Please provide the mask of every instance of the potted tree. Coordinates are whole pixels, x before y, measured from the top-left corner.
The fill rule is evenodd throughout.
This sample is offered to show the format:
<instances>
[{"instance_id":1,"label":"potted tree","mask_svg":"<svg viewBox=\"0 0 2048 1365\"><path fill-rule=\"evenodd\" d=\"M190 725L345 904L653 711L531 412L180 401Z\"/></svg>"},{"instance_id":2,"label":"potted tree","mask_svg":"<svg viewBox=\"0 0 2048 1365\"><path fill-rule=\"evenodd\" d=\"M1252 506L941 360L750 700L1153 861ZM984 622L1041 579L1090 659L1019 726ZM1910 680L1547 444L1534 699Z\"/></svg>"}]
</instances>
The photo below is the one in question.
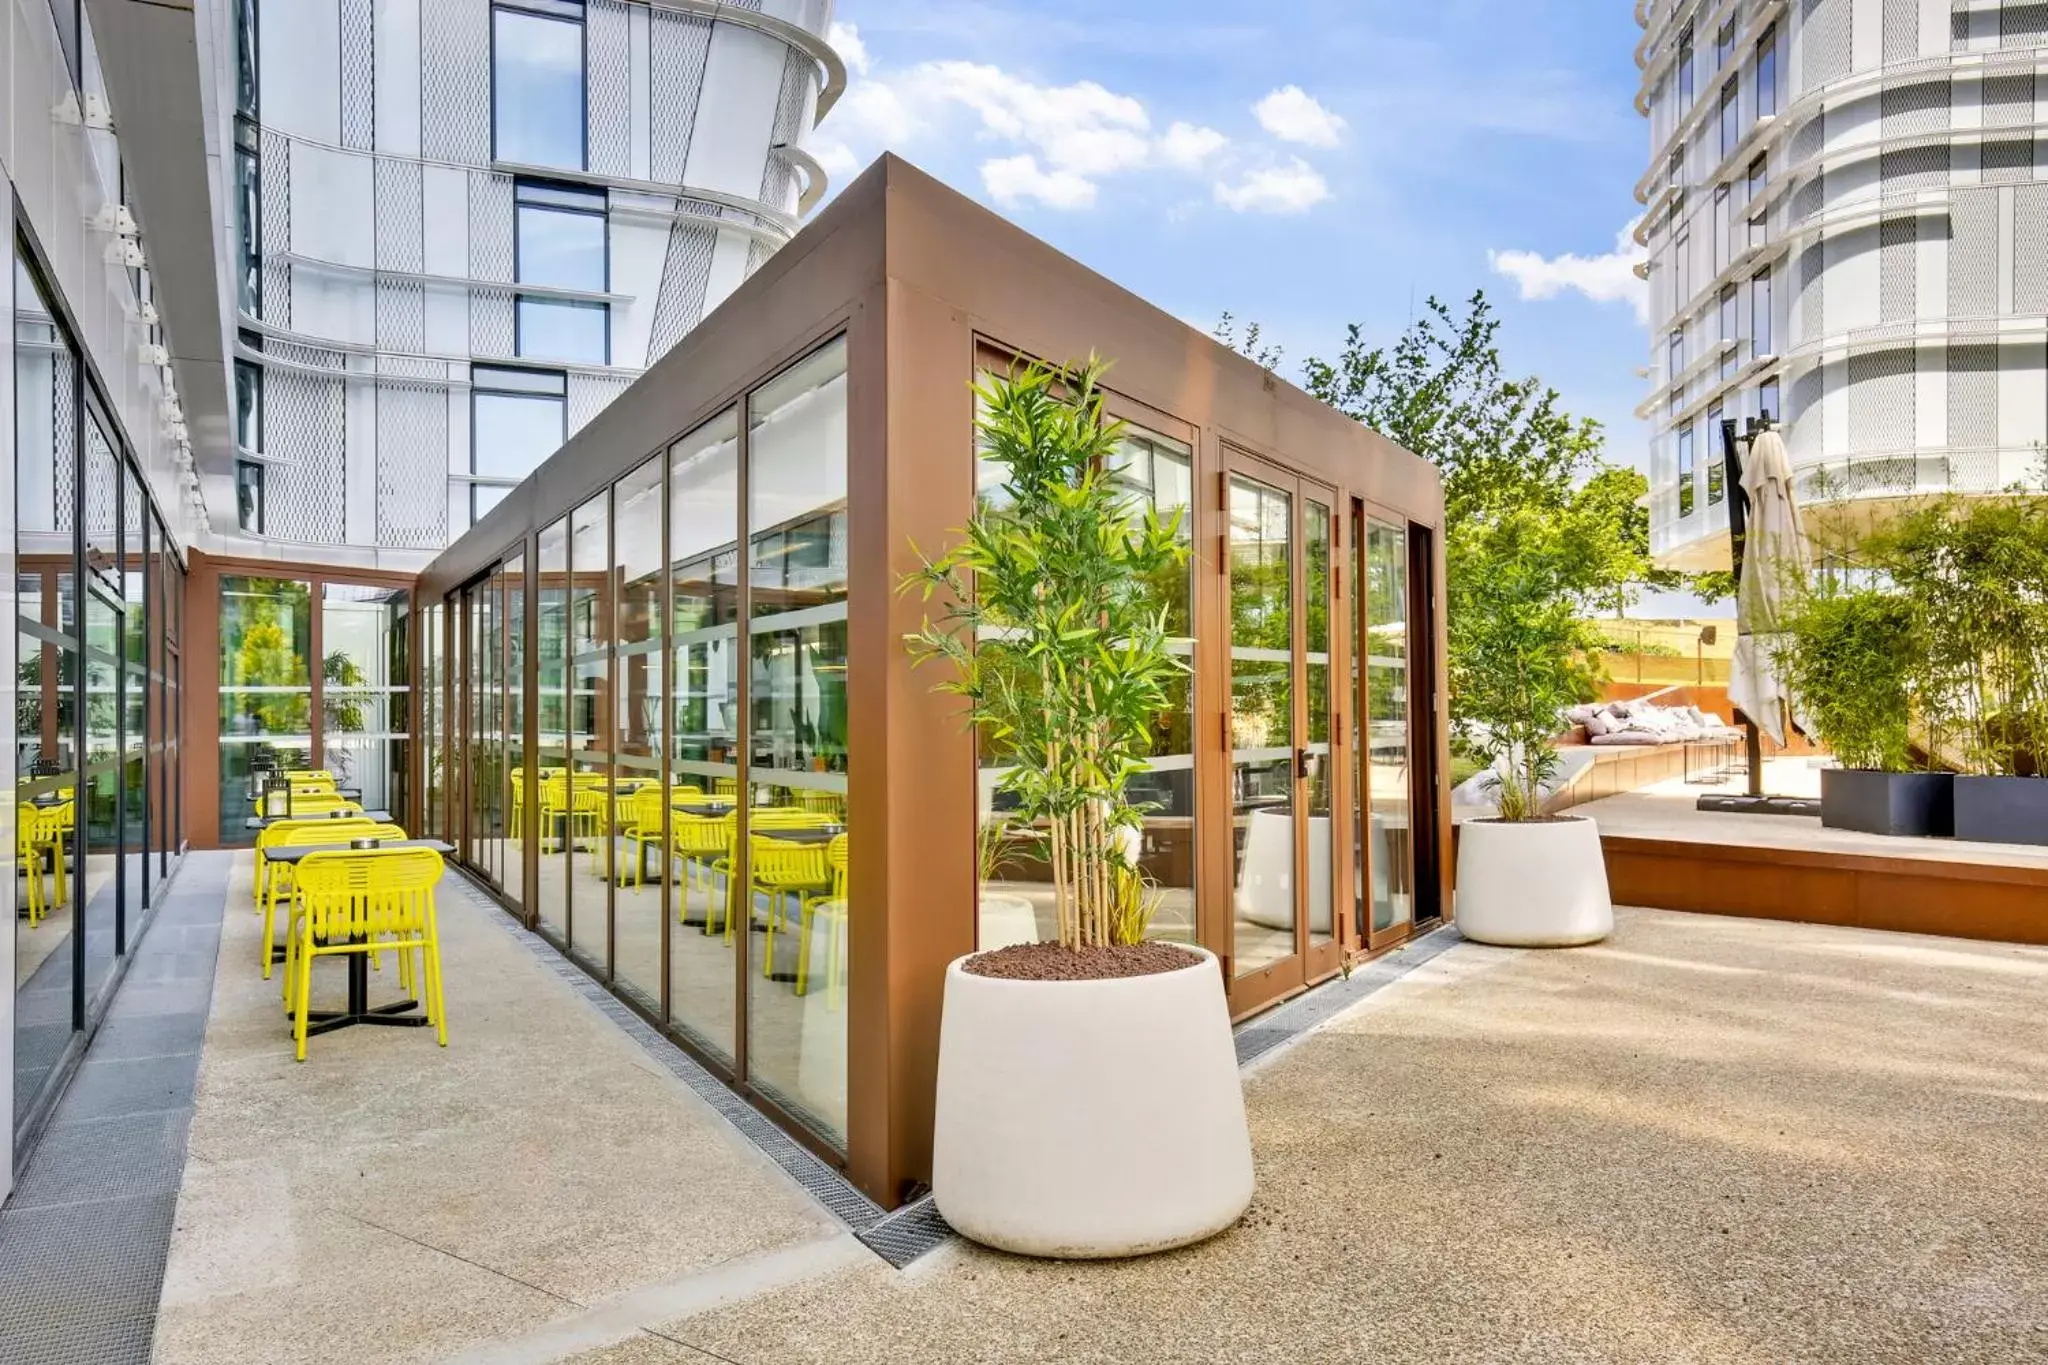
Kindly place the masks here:
<instances>
[{"instance_id":1,"label":"potted tree","mask_svg":"<svg viewBox=\"0 0 2048 1365\"><path fill-rule=\"evenodd\" d=\"M1573 518L1526 505L1468 518L1446 541L1452 595L1447 623L1455 727L1465 748L1490 769L1498 816L1464 821L1459 831L1454 918L1466 938L1511 946L1563 946L1595 942L1612 932L1612 908L1597 826L1589 818L1545 815L1543 805L1559 761L1554 744L1564 708L1592 696L1592 676L1585 660L1599 651L1599 634L1583 619L1581 594L1588 540L1575 532Z\"/></svg>"},{"instance_id":2,"label":"potted tree","mask_svg":"<svg viewBox=\"0 0 2048 1365\"><path fill-rule=\"evenodd\" d=\"M1827 574L1791 606L1781 622L1783 643L1775 659L1808 724L1841 765L1821 770L1821 822L1826 827L1901 836L1947 835L1953 831L1952 774L1929 770L1933 745L1913 743L1914 693L1924 646L1909 601L1896 590L1869 585L1849 586L1839 574Z\"/></svg>"},{"instance_id":3,"label":"potted tree","mask_svg":"<svg viewBox=\"0 0 2048 1365\"><path fill-rule=\"evenodd\" d=\"M912 655L950 668L939 689L960 696L1012 802L1004 819L1047 847L1058 932L1054 941L1016 944L954 960L943 993L932 1189L940 1212L955 1229L981 1243L1024 1254L1074 1258L1127 1256L1188 1244L1231 1226L1251 1201L1253 1166L1220 966L1207 951L1145 940L1153 899L1136 862L1142 814L1126 792L1184 667L1167 648L1164 615L1153 608L1147 580L1186 557L1176 524L1121 492L1111 475L1122 427L1104 414L1099 360L1068 371L1030 366L976 386L983 456L1004 470L1002 496L982 502L956 547L924 562L906 583L937 610L907 642Z\"/></svg>"},{"instance_id":4,"label":"potted tree","mask_svg":"<svg viewBox=\"0 0 2048 1365\"><path fill-rule=\"evenodd\" d=\"M2017 494L1999 499L1939 499L1913 510L1872 537L1875 562L1906 602L1922 646L1920 687L1927 725L1947 737L1961 770L1953 782L1953 831L1957 838L2012 843L2048 844L2048 649L2048 499Z\"/></svg>"}]
</instances>

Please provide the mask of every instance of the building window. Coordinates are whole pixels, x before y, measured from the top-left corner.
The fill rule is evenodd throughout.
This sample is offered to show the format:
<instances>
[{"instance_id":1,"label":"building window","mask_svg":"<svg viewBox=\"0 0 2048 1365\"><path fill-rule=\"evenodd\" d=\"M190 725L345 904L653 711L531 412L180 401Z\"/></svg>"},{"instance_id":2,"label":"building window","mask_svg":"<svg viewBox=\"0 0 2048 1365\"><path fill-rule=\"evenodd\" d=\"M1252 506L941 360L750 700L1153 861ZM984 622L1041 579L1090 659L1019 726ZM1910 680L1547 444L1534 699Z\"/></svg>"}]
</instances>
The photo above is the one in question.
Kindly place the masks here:
<instances>
[{"instance_id":1,"label":"building window","mask_svg":"<svg viewBox=\"0 0 2048 1365\"><path fill-rule=\"evenodd\" d=\"M259 535L264 534L265 506L265 486L263 465L244 460L237 462L238 521L241 529Z\"/></svg>"},{"instance_id":2,"label":"building window","mask_svg":"<svg viewBox=\"0 0 2048 1365\"><path fill-rule=\"evenodd\" d=\"M515 279L520 283L599 292L608 290L607 197L605 191L523 181L515 187ZM609 363L609 305L601 301L565 299L521 293L515 303L515 353L523 357L603 365Z\"/></svg>"},{"instance_id":3,"label":"building window","mask_svg":"<svg viewBox=\"0 0 2048 1365\"><path fill-rule=\"evenodd\" d=\"M1774 24L1759 39L1756 49L1756 108L1758 118L1774 116L1777 112L1777 32Z\"/></svg>"},{"instance_id":4,"label":"building window","mask_svg":"<svg viewBox=\"0 0 2048 1365\"><path fill-rule=\"evenodd\" d=\"M1731 284L1722 289L1719 302L1719 338L1724 343L1738 342L1738 288ZM1723 379L1729 378L1737 367L1738 346L1723 344L1720 373Z\"/></svg>"},{"instance_id":5,"label":"building window","mask_svg":"<svg viewBox=\"0 0 2048 1365\"><path fill-rule=\"evenodd\" d=\"M1677 430L1678 515L1681 519L1692 514L1695 506L1693 429L1688 423Z\"/></svg>"},{"instance_id":6,"label":"building window","mask_svg":"<svg viewBox=\"0 0 2048 1365\"><path fill-rule=\"evenodd\" d=\"M1678 76L1678 98L1681 114L1689 109L1695 95L1694 37L1693 28L1689 25L1682 31L1679 41L1677 64Z\"/></svg>"},{"instance_id":7,"label":"building window","mask_svg":"<svg viewBox=\"0 0 2048 1365\"><path fill-rule=\"evenodd\" d=\"M1677 383L1685 367L1684 346L1684 334L1681 328L1670 333L1667 346L1667 382Z\"/></svg>"},{"instance_id":8,"label":"building window","mask_svg":"<svg viewBox=\"0 0 2048 1365\"><path fill-rule=\"evenodd\" d=\"M1763 382L1758 391L1759 416L1782 423L1783 415L1780 399L1780 390L1778 381L1774 378Z\"/></svg>"},{"instance_id":9,"label":"building window","mask_svg":"<svg viewBox=\"0 0 2048 1365\"><path fill-rule=\"evenodd\" d=\"M239 358L234 361L236 404L236 439L240 452L262 454L262 423L263 373L260 365ZM248 333L242 333L242 344L248 344Z\"/></svg>"},{"instance_id":10,"label":"building window","mask_svg":"<svg viewBox=\"0 0 2048 1365\"><path fill-rule=\"evenodd\" d=\"M1716 39L1716 70L1725 70L1730 64L1734 55L1736 28L1734 21L1730 20L1722 25L1718 31Z\"/></svg>"},{"instance_id":11,"label":"building window","mask_svg":"<svg viewBox=\"0 0 2048 1365\"><path fill-rule=\"evenodd\" d=\"M1750 165L1747 178L1746 213L1749 217L1749 238L1751 246L1762 245L1767 239L1767 214L1758 213L1758 206L1764 198L1767 186L1768 154L1756 157Z\"/></svg>"},{"instance_id":12,"label":"building window","mask_svg":"<svg viewBox=\"0 0 2048 1365\"><path fill-rule=\"evenodd\" d=\"M237 254L236 284L238 309L246 316L260 317L262 303L261 258L261 181L256 129L250 123L238 120L235 131L235 163Z\"/></svg>"},{"instance_id":13,"label":"building window","mask_svg":"<svg viewBox=\"0 0 2048 1365\"><path fill-rule=\"evenodd\" d=\"M235 0L234 9L236 56L236 113L238 117L254 120L258 118L259 92L257 73L258 47L257 0Z\"/></svg>"},{"instance_id":14,"label":"building window","mask_svg":"<svg viewBox=\"0 0 2048 1365\"><path fill-rule=\"evenodd\" d=\"M1732 191L1729 185L1724 184L1716 186L1713 202L1713 246L1714 252L1713 271L1716 276L1726 269L1732 254Z\"/></svg>"},{"instance_id":15,"label":"building window","mask_svg":"<svg viewBox=\"0 0 2048 1365\"><path fill-rule=\"evenodd\" d=\"M1724 158L1732 154L1741 138L1739 88L1739 78L1731 77L1722 87L1720 98L1719 117L1719 155Z\"/></svg>"},{"instance_id":16,"label":"building window","mask_svg":"<svg viewBox=\"0 0 2048 1365\"><path fill-rule=\"evenodd\" d=\"M481 366L472 366L471 473L479 478L517 483L537 467L566 440L566 380L560 372ZM470 485L451 488L449 533L451 541L504 496L507 484Z\"/></svg>"},{"instance_id":17,"label":"building window","mask_svg":"<svg viewBox=\"0 0 2048 1365\"><path fill-rule=\"evenodd\" d=\"M1679 235L1673 245L1674 271L1674 304L1682 309L1691 297L1691 283L1692 275L1690 255L1690 234L1688 230Z\"/></svg>"},{"instance_id":18,"label":"building window","mask_svg":"<svg viewBox=\"0 0 2048 1365\"><path fill-rule=\"evenodd\" d=\"M502 0L492 8L493 156L500 161L582 170L585 166L585 62L582 0Z\"/></svg>"},{"instance_id":19,"label":"building window","mask_svg":"<svg viewBox=\"0 0 2048 1365\"><path fill-rule=\"evenodd\" d=\"M1751 353L1752 359L1772 354L1772 317L1771 278L1769 270L1765 268L1751 280Z\"/></svg>"},{"instance_id":20,"label":"building window","mask_svg":"<svg viewBox=\"0 0 2048 1365\"><path fill-rule=\"evenodd\" d=\"M1708 442L1706 476L1708 506L1718 505L1723 501L1725 476L1724 462L1720 455L1724 438L1722 427L1724 412L1722 404L1716 403L1708 411L1704 438Z\"/></svg>"}]
</instances>

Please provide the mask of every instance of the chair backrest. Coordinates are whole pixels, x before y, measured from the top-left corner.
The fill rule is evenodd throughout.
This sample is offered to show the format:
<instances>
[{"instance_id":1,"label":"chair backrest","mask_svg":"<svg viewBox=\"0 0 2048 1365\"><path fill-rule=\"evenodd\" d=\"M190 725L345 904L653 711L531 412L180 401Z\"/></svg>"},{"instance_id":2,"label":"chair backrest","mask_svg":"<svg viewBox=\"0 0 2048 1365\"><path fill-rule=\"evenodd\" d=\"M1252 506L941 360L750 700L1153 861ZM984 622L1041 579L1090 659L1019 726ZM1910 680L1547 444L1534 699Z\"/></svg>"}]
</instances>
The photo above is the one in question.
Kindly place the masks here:
<instances>
[{"instance_id":1,"label":"chair backrest","mask_svg":"<svg viewBox=\"0 0 2048 1365\"><path fill-rule=\"evenodd\" d=\"M298 769L284 771L283 776L290 782L324 782L332 786L335 780L332 770Z\"/></svg>"},{"instance_id":2,"label":"chair backrest","mask_svg":"<svg viewBox=\"0 0 2048 1365\"><path fill-rule=\"evenodd\" d=\"M357 838L378 837L370 832L381 827L366 819L339 819L321 818L316 820L293 820L279 821L267 826L257 834L257 846L264 849L299 844L342 842Z\"/></svg>"},{"instance_id":3,"label":"chair backrest","mask_svg":"<svg viewBox=\"0 0 2048 1365\"><path fill-rule=\"evenodd\" d=\"M716 794L723 796L737 796L737 778L727 777L719 777L714 779L714 790Z\"/></svg>"},{"instance_id":4,"label":"chair backrest","mask_svg":"<svg viewBox=\"0 0 2048 1365\"><path fill-rule=\"evenodd\" d=\"M793 791L798 808L837 817L842 808L842 798L839 793L820 789L800 788Z\"/></svg>"},{"instance_id":5,"label":"chair backrest","mask_svg":"<svg viewBox=\"0 0 2048 1365\"><path fill-rule=\"evenodd\" d=\"M386 933L414 935L423 931L433 907L433 890L443 874L443 859L431 849L326 850L307 855L298 865L295 878L314 935L358 937Z\"/></svg>"},{"instance_id":6,"label":"chair backrest","mask_svg":"<svg viewBox=\"0 0 2048 1365\"><path fill-rule=\"evenodd\" d=\"M26 856L32 845L58 841L71 827L71 803L67 802L60 805L42 808L24 804L18 808L18 843L22 856Z\"/></svg>"},{"instance_id":7,"label":"chair backrest","mask_svg":"<svg viewBox=\"0 0 2048 1365\"><path fill-rule=\"evenodd\" d=\"M568 804L568 783L566 777L557 771L553 775L543 776L540 789L542 806L558 809L566 808Z\"/></svg>"},{"instance_id":8,"label":"chair backrest","mask_svg":"<svg viewBox=\"0 0 2048 1365\"><path fill-rule=\"evenodd\" d=\"M835 823L829 815L819 812L787 807L760 807L749 812L750 829L794 828L808 828Z\"/></svg>"},{"instance_id":9,"label":"chair backrest","mask_svg":"<svg viewBox=\"0 0 2048 1365\"><path fill-rule=\"evenodd\" d=\"M632 795L630 808L631 822L644 830L658 831L664 814L664 803L659 785L648 785L636 790Z\"/></svg>"},{"instance_id":10,"label":"chair backrest","mask_svg":"<svg viewBox=\"0 0 2048 1365\"><path fill-rule=\"evenodd\" d=\"M848 837L844 832L833 837L826 847L826 861L832 873L832 896L844 901L848 894Z\"/></svg>"},{"instance_id":11,"label":"chair backrest","mask_svg":"<svg viewBox=\"0 0 2048 1365\"><path fill-rule=\"evenodd\" d=\"M774 838L771 834L751 834L750 842L752 876L758 881L813 885L827 881L826 846L817 844L800 844Z\"/></svg>"},{"instance_id":12,"label":"chair backrest","mask_svg":"<svg viewBox=\"0 0 2048 1365\"><path fill-rule=\"evenodd\" d=\"M331 792L305 793L294 790L290 803L292 817L308 814L322 814L334 810L360 812L364 809L359 802L342 798ZM265 815L264 802L260 799L253 803L255 813L258 817Z\"/></svg>"},{"instance_id":13,"label":"chair backrest","mask_svg":"<svg viewBox=\"0 0 2048 1365\"><path fill-rule=\"evenodd\" d=\"M736 826L732 816L704 817L677 812L671 815L671 846L677 853L685 855L722 854L729 852Z\"/></svg>"}]
</instances>

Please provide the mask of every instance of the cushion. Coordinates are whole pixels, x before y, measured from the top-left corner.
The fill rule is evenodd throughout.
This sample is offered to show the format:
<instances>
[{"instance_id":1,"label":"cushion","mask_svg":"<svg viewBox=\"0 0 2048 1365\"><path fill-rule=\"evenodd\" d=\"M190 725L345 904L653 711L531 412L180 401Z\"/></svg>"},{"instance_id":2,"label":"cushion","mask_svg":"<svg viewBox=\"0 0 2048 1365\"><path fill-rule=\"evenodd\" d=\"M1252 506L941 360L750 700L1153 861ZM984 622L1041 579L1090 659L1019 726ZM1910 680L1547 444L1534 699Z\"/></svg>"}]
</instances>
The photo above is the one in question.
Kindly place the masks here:
<instances>
[{"instance_id":1,"label":"cushion","mask_svg":"<svg viewBox=\"0 0 2048 1365\"><path fill-rule=\"evenodd\" d=\"M1614 732L1596 736L1589 742L1596 746L1653 746L1664 742L1663 737L1653 732L1636 730Z\"/></svg>"},{"instance_id":2,"label":"cushion","mask_svg":"<svg viewBox=\"0 0 2048 1365\"><path fill-rule=\"evenodd\" d=\"M1597 743L1599 739L1613 732L1616 728L1616 723L1605 710L1595 709L1588 716L1584 724L1591 741Z\"/></svg>"},{"instance_id":3,"label":"cushion","mask_svg":"<svg viewBox=\"0 0 2048 1365\"><path fill-rule=\"evenodd\" d=\"M1582 726L1587 724L1590 717L1599 708L1594 704L1582 704L1566 708L1563 714L1565 720L1568 724Z\"/></svg>"}]
</instances>

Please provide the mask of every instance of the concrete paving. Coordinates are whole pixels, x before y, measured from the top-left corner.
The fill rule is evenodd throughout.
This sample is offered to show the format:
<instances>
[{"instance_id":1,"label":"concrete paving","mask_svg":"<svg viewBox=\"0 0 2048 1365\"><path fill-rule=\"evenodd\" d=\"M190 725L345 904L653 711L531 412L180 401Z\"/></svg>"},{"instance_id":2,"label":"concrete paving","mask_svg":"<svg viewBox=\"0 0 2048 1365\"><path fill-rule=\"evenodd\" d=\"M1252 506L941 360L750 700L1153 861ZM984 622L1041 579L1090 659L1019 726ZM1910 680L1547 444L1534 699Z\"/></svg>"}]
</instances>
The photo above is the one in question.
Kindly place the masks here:
<instances>
[{"instance_id":1,"label":"concrete paving","mask_svg":"<svg viewBox=\"0 0 2048 1365\"><path fill-rule=\"evenodd\" d=\"M1609 944L1551 954L1456 945L1317 1032L1258 1060L1247 1082L1260 1192L1244 1223L1203 1246L1135 1262L1040 1264L955 1243L899 1272L876 1260L501 931L473 901L446 912L452 1045L444 1054L423 1034L360 1029L316 1040L304 1068L291 1064L270 987L256 980L253 927L232 901L156 1358L171 1363L300 1359L663 1365L667 1362L1294 1361L2014 1362L2048 1357L2048 950L1757 921L1625 910Z\"/></svg>"}]
</instances>

